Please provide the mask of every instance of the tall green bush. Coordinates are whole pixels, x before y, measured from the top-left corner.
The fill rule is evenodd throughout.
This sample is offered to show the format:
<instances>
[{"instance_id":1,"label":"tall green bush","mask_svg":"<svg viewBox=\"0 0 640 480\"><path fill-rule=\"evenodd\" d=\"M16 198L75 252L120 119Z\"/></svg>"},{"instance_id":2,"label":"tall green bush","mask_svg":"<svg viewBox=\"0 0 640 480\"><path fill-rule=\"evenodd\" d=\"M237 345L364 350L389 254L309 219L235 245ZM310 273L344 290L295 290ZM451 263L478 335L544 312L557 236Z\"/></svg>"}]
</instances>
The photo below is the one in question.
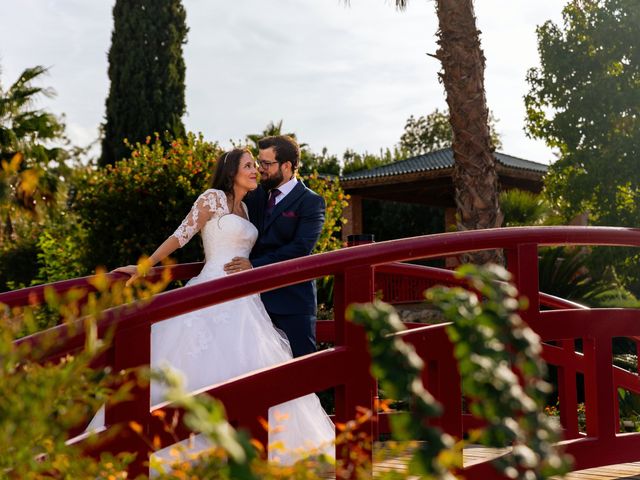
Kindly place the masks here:
<instances>
[{"instance_id":1,"label":"tall green bush","mask_svg":"<svg viewBox=\"0 0 640 480\"><path fill-rule=\"evenodd\" d=\"M141 142L151 132L167 132L175 137L182 137L185 132L182 117L186 111L185 94L185 64L183 56L183 46L187 39L186 12L181 0L117 0L113 8L114 26L111 47L108 54L110 87L106 103L106 118L100 163L103 167L127 157L128 149L122 140L127 139L132 143Z\"/></svg>"},{"instance_id":2,"label":"tall green bush","mask_svg":"<svg viewBox=\"0 0 640 480\"><path fill-rule=\"evenodd\" d=\"M141 254L149 254L171 234L189 212L197 196L207 189L214 169L216 158L222 153L218 144L205 141L201 135L188 134L186 139L171 140L166 148L158 135L131 147L130 158L103 169L91 171L78 180L75 197L72 201L72 208L79 216L87 235L88 249L85 262L90 267L101 265L111 268L135 262ZM180 262L198 261L202 259L201 249L197 241L192 241L184 248L177 251L175 257Z\"/></svg>"}]
</instances>

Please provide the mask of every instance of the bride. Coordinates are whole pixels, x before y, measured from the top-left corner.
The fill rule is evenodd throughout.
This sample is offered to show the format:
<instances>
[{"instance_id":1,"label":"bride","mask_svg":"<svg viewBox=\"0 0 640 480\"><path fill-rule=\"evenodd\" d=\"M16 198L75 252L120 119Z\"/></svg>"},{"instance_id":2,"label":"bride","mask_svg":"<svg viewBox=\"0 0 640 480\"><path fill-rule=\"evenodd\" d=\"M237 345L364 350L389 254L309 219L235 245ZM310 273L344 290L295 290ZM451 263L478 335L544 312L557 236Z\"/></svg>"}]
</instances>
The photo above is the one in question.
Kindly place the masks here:
<instances>
[{"instance_id":1,"label":"bride","mask_svg":"<svg viewBox=\"0 0 640 480\"><path fill-rule=\"evenodd\" d=\"M183 373L187 391L193 391L262 368L292 359L291 349L285 334L274 327L257 293L155 323L151 330L151 369L167 364ZM218 159L211 187L198 197L191 210L176 231L162 243L150 257L152 264L158 263L191 240L196 233L201 232L206 260L201 273L189 281L187 286L226 276L223 266L234 257L248 257L259 233L249 220L247 208L242 200L246 193L257 187L257 172L255 160L247 149L233 149ZM269 450L269 459L293 464L303 451L313 451L334 457L335 427L322 408L317 395L312 394L272 407L269 411L269 444L283 443L285 452ZM155 382L151 382L151 405L164 401L164 386ZM131 275L127 283L134 281L138 274L136 266L131 265L113 270ZM273 429L276 424L283 428Z\"/></svg>"}]
</instances>

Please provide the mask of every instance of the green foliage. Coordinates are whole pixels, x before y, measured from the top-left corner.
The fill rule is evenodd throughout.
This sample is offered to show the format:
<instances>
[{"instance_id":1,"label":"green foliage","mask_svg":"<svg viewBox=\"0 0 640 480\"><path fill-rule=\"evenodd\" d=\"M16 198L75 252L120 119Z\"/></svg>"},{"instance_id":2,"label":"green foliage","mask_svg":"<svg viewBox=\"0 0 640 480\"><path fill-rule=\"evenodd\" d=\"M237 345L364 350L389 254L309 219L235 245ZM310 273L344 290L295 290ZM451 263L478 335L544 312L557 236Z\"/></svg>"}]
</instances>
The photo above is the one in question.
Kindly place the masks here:
<instances>
[{"instance_id":1,"label":"green foliage","mask_svg":"<svg viewBox=\"0 0 640 480\"><path fill-rule=\"evenodd\" d=\"M78 180L72 207L80 218L90 246L86 253L85 265L92 268L100 264L110 268L131 263L145 252L150 252L165 240L181 222L190 210L197 196L208 188L216 159L221 152L217 144L204 141L202 137L190 134L184 139L170 141L167 148L157 135L153 141L150 137L132 147L130 158L103 169L88 172ZM202 254L199 242L193 241L176 252L176 258L182 263L201 259Z\"/></svg>"},{"instance_id":2,"label":"green foliage","mask_svg":"<svg viewBox=\"0 0 640 480\"><path fill-rule=\"evenodd\" d=\"M441 407L419 381L424 364L413 348L393 334L406 330L392 306L379 302L375 303L348 307L347 318L366 329L369 340L369 350L372 360L371 372L378 380L379 386L389 397L397 399L410 395L412 407L411 411L398 413L391 417L393 437L399 440L424 440L415 451L408 465L409 475L421 475L421 478L445 478L448 468L454 466L441 463L441 454L444 450L453 448L453 440L439 429L429 426L425 419L437 417L441 414Z\"/></svg>"},{"instance_id":3,"label":"green foliage","mask_svg":"<svg viewBox=\"0 0 640 480\"><path fill-rule=\"evenodd\" d=\"M47 141L58 140L64 140L64 125L61 120L51 113L33 108L33 104L42 96L51 97L56 94L52 89L34 86L33 82L38 80L47 73L47 69L41 66L37 66L24 70L13 84L5 91L0 83L0 160L10 161L19 152L25 157L26 164L30 167L34 165L47 165L49 161L61 159L62 150L58 148L47 147Z\"/></svg>"},{"instance_id":4,"label":"green foliage","mask_svg":"<svg viewBox=\"0 0 640 480\"><path fill-rule=\"evenodd\" d=\"M430 114L416 118L412 115L407 119L403 133L400 139L399 149L404 152L406 156L416 156L438 150L451 147L453 138L453 134L449 118L449 114L446 110L442 112L437 109ZM502 146L500 136L496 131L496 120L490 113L489 118L489 125L492 144L495 149L500 149Z\"/></svg>"},{"instance_id":5,"label":"green foliage","mask_svg":"<svg viewBox=\"0 0 640 480\"><path fill-rule=\"evenodd\" d=\"M34 104L43 96L52 97L55 93L52 89L35 86L34 83L47 73L47 69L40 66L25 69L14 83L5 90L0 83L0 160L2 167L0 174L0 213L5 224L3 228L5 234L12 229L11 222L20 211L27 211L34 214L53 203L58 187L58 178L67 157L67 152L58 145L68 142L64 135L64 125L61 120L50 112L34 108Z\"/></svg>"},{"instance_id":6,"label":"green foliage","mask_svg":"<svg viewBox=\"0 0 640 480\"><path fill-rule=\"evenodd\" d=\"M37 242L38 274L33 283L49 283L87 275L93 271L85 265L85 256L90 247L86 239L86 233L83 229L79 219L71 212L62 212L50 215L39 236Z\"/></svg>"},{"instance_id":7,"label":"green foliage","mask_svg":"<svg viewBox=\"0 0 640 480\"><path fill-rule=\"evenodd\" d=\"M598 254L583 249L558 247L556 248L545 248L541 250L539 265L539 287L540 291L594 307L617 306L631 306L637 303L633 295L624 288L612 269L607 270L604 275L594 275L590 273L589 264L591 257Z\"/></svg>"},{"instance_id":8,"label":"green foliage","mask_svg":"<svg viewBox=\"0 0 640 480\"><path fill-rule=\"evenodd\" d=\"M531 136L545 139L548 145L559 149L560 157L551 167L546 184L546 192L553 204L558 206L567 220L582 212L589 212L591 222L601 225L637 225L640 220L637 198L640 187L639 167L640 123L640 37L636 34L640 19L640 4L635 0L572 0L564 8L562 26L549 21L537 29L541 67L531 69L526 77L531 89L525 100L528 114L527 127Z\"/></svg>"},{"instance_id":9,"label":"green foliage","mask_svg":"<svg viewBox=\"0 0 640 480\"><path fill-rule=\"evenodd\" d=\"M99 462L80 456L77 448L65 444L69 430L80 425L90 417L106 399L108 392L108 378L104 371L94 371L88 367L93 355L85 354L67 358L58 363L49 363L42 365L24 361L28 354L24 349L14 349L11 345L12 337L4 326L0 332L0 355L3 360L0 366L0 452L0 469L12 478L108 478L109 474L120 475L112 478L125 478L122 473L131 456L126 454L117 460L106 454Z\"/></svg>"},{"instance_id":10,"label":"green foliage","mask_svg":"<svg viewBox=\"0 0 640 480\"><path fill-rule=\"evenodd\" d=\"M517 189L510 189L500 193L499 199L501 212L504 214L503 226L507 227L518 226L545 225L561 224L561 218L554 212L546 199L543 195Z\"/></svg>"},{"instance_id":11,"label":"green foliage","mask_svg":"<svg viewBox=\"0 0 640 480\"><path fill-rule=\"evenodd\" d=\"M307 177L303 178L309 188L324 198L326 206L325 211L325 221L322 232L313 253L320 253L334 250L342 247L342 242L339 236L341 230L342 224L346 221L342 215L343 211L348 205L349 196L344 193L337 178L325 177L314 172Z\"/></svg>"},{"instance_id":12,"label":"green foliage","mask_svg":"<svg viewBox=\"0 0 640 480\"><path fill-rule=\"evenodd\" d=\"M551 166L545 182L545 194L567 222L580 213L589 213L589 224L633 227L640 224L640 59L640 37L636 34L640 19L640 4L634 0L572 0L564 7L562 24L547 22L537 29L541 67L529 70L527 78L531 90L525 99L528 114L527 125L530 136L545 139L548 145L559 149L559 159ZM593 275L604 275L607 269L614 268L624 285L636 294L640 293L640 279L637 273L638 251L622 248L602 248L589 260Z\"/></svg>"},{"instance_id":13,"label":"green foliage","mask_svg":"<svg viewBox=\"0 0 640 480\"><path fill-rule=\"evenodd\" d=\"M407 158L406 153L396 148L392 150L388 149L384 150L381 150L379 155L373 154L366 152L362 154L349 149L344 152L342 162L343 162L342 175L344 175L358 171L371 169L377 167L385 165Z\"/></svg>"},{"instance_id":14,"label":"green foliage","mask_svg":"<svg viewBox=\"0 0 640 480\"><path fill-rule=\"evenodd\" d=\"M33 279L37 276L38 270L38 266L37 259L39 250L38 246L37 229L33 228L26 231L20 231L21 235L5 238L0 241L0 291L5 291L30 285Z\"/></svg>"},{"instance_id":15,"label":"green foliage","mask_svg":"<svg viewBox=\"0 0 640 480\"><path fill-rule=\"evenodd\" d=\"M185 96L185 65L183 57L183 47L187 38L186 13L181 0L117 0L113 9L114 27L111 47L108 55L110 88L106 103L106 119L100 166L109 165L128 156L129 150L122 140L128 139L129 143L143 142L146 136L155 132L167 132L174 138L181 138L185 132L182 117L186 111Z\"/></svg>"},{"instance_id":16,"label":"green foliage","mask_svg":"<svg viewBox=\"0 0 640 480\"><path fill-rule=\"evenodd\" d=\"M435 288L427 291L427 300L437 306L452 323L447 326L447 332L452 342L462 378L463 393L470 399L472 413L487 422L487 427L472 434L472 440L494 447L513 446L512 453L495 461L496 466L509 478L540 479L564 473L568 470L568 459L558 453L553 443L560 439L559 429L544 412L544 400L550 386L541 379L547 370L540 356L541 350L540 338L516 314L521 305L515 289L509 282L509 274L502 267L466 265L458 269L457 275L468 279L472 287L482 295L483 301L475 294L461 288ZM460 447L455 448L451 439L423 420L439 415L440 407L423 387L419 377L424 364L412 348L395 335L406 329L391 306L379 303L349 307L348 318L365 328L370 341L369 349L372 359L372 374L378 379L380 387L392 398L403 398L409 393L412 410L394 415L392 422L393 437L400 440L419 439L427 440L414 453L409 465L409 473L424 478L450 478L449 471L461 467Z\"/></svg>"},{"instance_id":17,"label":"green foliage","mask_svg":"<svg viewBox=\"0 0 640 480\"><path fill-rule=\"evenodd\" d=\"M477 295L459 287L429 289L426 298L440 309L451 323L446 329L455 347L454 352L458 361L464 395L471 400L470 410L477 417L484 419L489 424L479 435L479 442L491 446L513 446L512 454L496 459L496 466L510 478L546 478L568 471L568 459L559 454L553 444L560 438L559 428L544 412L544 400L551 387L542 379L546 373L546 366L540 357L542 349L539 337L523 322L517 312L523 306L517 297L517 291L509 282L510 274L501 267L493 265L483 268L471 265L458 268L457 275L468 279L472 287L483 296L481 301ZM521 381L515 371L524 377Z\"/></svg>"},{"instance_id":18,"label":"green foliage","mask_svg":"<svg viewBox=\"0 0 640 480\"><path fill-rule=\"evenodd\" d=\"M104 274L99 274L92 282L98 291L92 294L78 288L60 296L49 289L46 293L46 306L60 316L64 322L76 325L81 317L87 333L86 345L81 351L58 360L45 360L44 356L48 348L60 340L51 333L33 349L29 344L15 345L12 340L37 331L38 323L33 308L1 308L0 313L0 467L4 478L37 479L41 478L88 479L105 479L127 478L126 467L134 457L125 453L115 457L104 453L99 460L83 456L79 447L67 443L70 431L86 425L96 410L108 400L118 402L125 398L133 385L124 371L113 374L107 369L92 369L91 364L104 350L110 339L97 339L96 320L107 307L156 293L166 287L167 277L156 283L148 282L135 290L124 287L123 283L109 284ZM80 302L86 296L87 302Z\"/></svg>"},{"instance_id":19,"label":"green foliage","mask_svg":"<svg viewBox=\"0 0 640 480\"><path fill-rule=\"evenodd\" d=\"M86 235L76 215L57 207L50 210L43 220L36 222L30 215L19 213L12 224L14 234L0 238L0 292L38 284L47 283L90 274L94 270L85 265L85 257L89 247L86 242Z\"/></svg>"},{"instance_id":20,"label":"green foliage","mask_svg":"<svg viewBox=\"0 0 640 480\"><path fill-rule=\"evenodd\" d=\"M341 172L341 166L337 156L329 154L327 149L325 146L319 154L313 153L307 148L301 149L301 165L299 170L300 174L304 176L309 175L314 172L328 176L339 176Z\"/></svg>"}]
</instances>

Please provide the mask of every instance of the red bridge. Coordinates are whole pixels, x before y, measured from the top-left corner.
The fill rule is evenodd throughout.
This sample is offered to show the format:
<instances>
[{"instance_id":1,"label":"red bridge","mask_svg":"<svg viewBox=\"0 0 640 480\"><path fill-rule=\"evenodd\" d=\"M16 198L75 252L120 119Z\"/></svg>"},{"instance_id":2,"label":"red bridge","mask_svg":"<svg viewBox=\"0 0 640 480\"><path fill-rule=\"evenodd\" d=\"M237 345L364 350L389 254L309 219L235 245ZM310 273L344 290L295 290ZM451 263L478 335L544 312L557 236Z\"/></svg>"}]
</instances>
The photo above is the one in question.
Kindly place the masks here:
<instances>
[{"instance_id":1,"label":"red bridge","mask_svg":"<svg viewBox=\"0 0 640 480\"><path fill-rule=\"evenodd\" d=\"M344 319L345 307L354 302L370 302L377 288L391 292L391 285L403 285L404 300L420 299L422 290L430 284L457 284L449 270L399 263L408 260L437 258L486 249L504 249L508 267L521 294L529 298L529 308L521 315L544 341L544 357L549 364L557 366L560 415L566 451L575 458L575 470L640 460L640 433L620 433L617 387L640 394L640 375L612 366L612 337L625 337L640 341L640 311L631 309L591 309L538 292L538 246L564 245L640 246L640 230L602 227L527 227L440 234L359 246L285 262L157 295L145 307L134 310L121 307L108 310L98 324L100 336L111 328L116 333L106 355L102 355L99 366L110 366L117 371L150 364L150 325L176 315L262 291L328 275L334 275L334 321L318 321L318 341L333 342L335 347L212 386L206 392L223 401L230 421L250 429L255 437L263 440L266 435L257 418L267 418L267 408L310 393L335 387L335 421L345 422L356 417L357 406L373 410L376 390L369 373L370 362L364 331ZM426 362L422 381L445 408L439 425L447 432L460 439L475 419L463 413L459 373L443 325L408 324L409 330L401 334ZM160 437L164 446L175 442L168 434L149 406L149 388L136 387L134 400L106 406L106 428L134 421L141 425L147 438ZM101 448L115 452L131 451L140 453L131 473L142 472L150 448L139 436L125 429L119 437L103 443ZM85 337L63 325L53 329L61 338L49 352L49 359L82 349ZM42 301L45 285L1 294L0 301L11 307ZM577 374L583 374L587 432L579 432L577 412L578 402ZM501 478L487 461L463 470L466 478ZM364 426L373 437L388 431L388 414L375 412L371 421ZM196 275L203 264L186 264L169 267L174 279L185 279ZM87 287L88 277L49 285L61 293L78 286ZM45 332L21 339L17 342L40 343ZM583 339L583 353L576 353L575 339ZM177 434L186 439L190 432L183 428ZM161 407L171 415L172 406Z\"/></svg>"}]
</instances>

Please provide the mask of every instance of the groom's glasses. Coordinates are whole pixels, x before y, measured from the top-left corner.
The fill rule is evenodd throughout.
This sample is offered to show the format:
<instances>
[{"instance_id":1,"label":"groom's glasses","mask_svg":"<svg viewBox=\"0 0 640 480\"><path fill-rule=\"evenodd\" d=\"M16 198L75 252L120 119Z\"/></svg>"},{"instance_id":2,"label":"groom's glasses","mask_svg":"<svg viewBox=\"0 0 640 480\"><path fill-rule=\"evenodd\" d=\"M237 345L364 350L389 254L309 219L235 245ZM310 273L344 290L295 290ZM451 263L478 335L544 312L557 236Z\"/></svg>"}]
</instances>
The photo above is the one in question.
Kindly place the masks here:
<instances>
[{"instance_id":1,"label":"groom's glasses","mask_svg":"<svg viewBox=\"0 0 640 480\"><path fill-rule=\"evenodd\" d=\"M266 170L267 169L269 169L270 165L280 163L276 161L257 160L256 163L257 166L262 168Z\"/></svg>"}]
</instances>

